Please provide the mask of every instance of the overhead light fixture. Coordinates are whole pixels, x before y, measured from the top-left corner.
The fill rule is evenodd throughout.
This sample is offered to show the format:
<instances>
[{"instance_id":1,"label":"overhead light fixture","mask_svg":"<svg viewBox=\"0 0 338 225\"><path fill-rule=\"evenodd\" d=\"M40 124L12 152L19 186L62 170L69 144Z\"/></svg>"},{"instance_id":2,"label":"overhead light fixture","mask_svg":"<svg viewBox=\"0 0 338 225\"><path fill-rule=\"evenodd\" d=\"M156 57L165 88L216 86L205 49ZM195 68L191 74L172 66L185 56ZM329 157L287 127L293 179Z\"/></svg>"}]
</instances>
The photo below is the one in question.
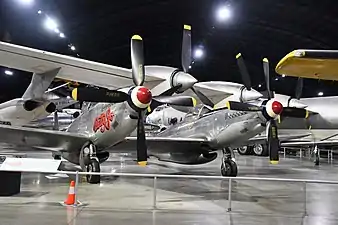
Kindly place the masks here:
<instances>
[{"instance_id":1,"label":"overhead light fixture","mask_svg":"<svg viewBox=\"0 0 338 225\"><path fill-rule=\"evenodd\" d=\"M47 29L55 31L59 28L57 28L58 26L55 20L51 19L52 18L47 17L44 24Z\"/></svg>"},{"instance_id":2,"label":"overhead light fixture","mask_svg":"<svg viewBox=\"0 0 338 225\"><path fill-rule=\"evenodd\" d=\"M59 35L61 38L65 38L65 34L61 32Z\"/></svg>"},{"instance_id":3,"label":"overhead light fixture","mask_svg":"<svg viewBox=\"0 0 338 225\"><path fill-rule=\"evenodd\" d=\"M199 48L197 49L196 49L194 53L194 57L198 59L198 58L202 58L204 54L204 53L203 49Z\"/></svg>"},{"instance_id":4,"label":"overhead light fixture","mask_svg":"<svg viewBox=\"0 0 338 225\"><path fill-rule=\"evenodd\" d=\"M229 6L220 6L222 7L218 8L217 12L217 16L216 14L218 20L220 21L224 21L228 20L231 16L231 12L229 8L227 7Z\"/></svg>"},{"instance_id":5,"label":"overhead light fixture","mask_svg":"<svg viewBox=\"0 0 338 225\"><path fill-rule=\"evenodd\" d=\"M42 11L40 10L38 10L38 14L42 14Z\"/></svg>"},{"instance_id":6,"label":"overhead light fixture","mask_svg":"<svg viewBox=\"0 0 338 225\"><path fill-rule=\"evenodd\" d=\"M286 75L284 74L282 74L282 77L286 77Z\"/></svg>"},{"instance_id":7,"label":"overhead light fixture","mask_svg":"<svg viewBox=\"0 0 338 225\"><path fill-rule=\"evenodd\" d=\"M190 64L189 69L191 69L192 68Z\"/></svg>"},{"instance_id":8,"label":"overhead light fixture","mask_svg":"<svg viewBox=\"0 0 338 225\"><path fill-rule=\"evenodd\" d=\"M13 72L9 70L5 70L5 74L11 76L14 74Z\"/></svg>"},{"instance_id":9,"label":"overhead light fixture","mask_svg":"<svg viewBox=\"0 0 338 225\"><path fill-rule=\"evenodd\" d=\"M278 78L275 78L275 81L278 81Z\"/></svg>"},{"instance_id":10,"label":"overhead light fixture","mask_svg":"<svg viewBox=\"0 0 338 225\"><path fill-rule=\"evenodd\" d=\"M260 84L257 86L260 88L263 86Z\"/></svg>"},{"instance_id":11,"label":"overhead light fixture","mask_svg":"<svg viewBox=\"0 0 338 225\"><path fill-rule=\"evenodd\" d=\"M60 31L57 27L56 29L55 27L54 32L59 34L60 32Z\"/></svg>"},{"instance_id":12,"label":"overhead light fixture","mask_svg":"<svg viewBox=\"0 0 338 225\"><path fill-rule=\"evenodd\" d=\"M322 92L318 92L318 96L323 96L325 94Z\"/></svg>"},{"instance_id":13,"label":"overhead light fixture","mask_svg":"<svg viewBox=\"0 0 338 225\"><path fill-rule=\"evenodd\" d=\"M35 1L31 0L19 0L20 3L27 5L30 5Z\"/></svg>"},{"instance_id":14,"label":"overhead light fixture","mask_svg":"<svg viewBox=\"0 0 338 225\"><path fill-rule=\"evenodd\" d=\"M76 49L74 45L71 45L70 48L72 51L75 51Z\"/></svg>"}]
</instances>

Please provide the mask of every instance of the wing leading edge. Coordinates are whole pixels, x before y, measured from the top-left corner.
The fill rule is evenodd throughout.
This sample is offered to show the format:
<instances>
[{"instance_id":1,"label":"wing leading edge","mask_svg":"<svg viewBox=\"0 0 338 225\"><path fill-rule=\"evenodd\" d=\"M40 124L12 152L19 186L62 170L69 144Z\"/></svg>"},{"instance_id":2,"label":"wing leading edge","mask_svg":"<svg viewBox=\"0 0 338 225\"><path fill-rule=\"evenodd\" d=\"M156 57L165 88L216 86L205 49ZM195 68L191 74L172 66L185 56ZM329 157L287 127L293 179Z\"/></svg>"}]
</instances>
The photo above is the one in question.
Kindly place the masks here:
<instances>
[{"instance_id":1,"label":"wing leading edge","mask_svg":"<svg viewBox=\"0 0 338 225\"><path fill-rule=\"evenodd\" d=\"M0 65L2 66L35 73L42 73L53 70L60 67L61 69L56 77L69 80L111 89L116 89L126 87L132 85L133 83L130 69L123 68L73 57L44 51L12 44L3 42L0 42ZM152 88L162 82L163 82L163 79L147 75L145 80L145 84L147 87Z\"/></svg>"}]
</instances>

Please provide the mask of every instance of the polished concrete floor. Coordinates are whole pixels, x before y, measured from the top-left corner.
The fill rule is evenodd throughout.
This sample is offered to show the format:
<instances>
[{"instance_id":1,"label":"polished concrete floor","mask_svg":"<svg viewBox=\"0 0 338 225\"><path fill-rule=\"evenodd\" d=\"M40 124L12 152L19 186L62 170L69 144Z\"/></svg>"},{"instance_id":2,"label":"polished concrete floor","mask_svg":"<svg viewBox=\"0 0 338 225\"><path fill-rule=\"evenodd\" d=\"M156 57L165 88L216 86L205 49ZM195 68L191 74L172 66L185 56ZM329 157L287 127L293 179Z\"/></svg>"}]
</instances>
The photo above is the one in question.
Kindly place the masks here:
<instances>
[{"instance_id":1,"label":"polished concrete floor","mask_svg":"<svg viewBox=\"0 0 338 225\"><path fill-rule=\"evenodd\" d=\"M103 177L101 184L93 185L81 182L78 189L78 199L84 204L78 208L66 207L60 204L67 196L70 181L73 177L48 174L39 174L27 173L22 175L22 186L21 193L12 197L0 197L0 224L12 225L17 224L32 224L36 225L45 224L118 224L219 224L309 224L338 224L338 185L306 184L306 196L303 184L274 182L252 181L232 181L232 199L231 212L226 211L229 207L228 194L229 182L225 181L190 179L157 179L156 208L153 207L153 180L149 178L142 178ZM312 162L305 158L281 158L280 165L270 165L267 158L263 158L251 156L238 156L237 161L239 169L239 176L250 176L288 178L337 180L338 163L328 163L325 159L319 167L315 167ZM130 158L123 156L115 156L102 165L102 172L149 173L175 174L220 175L220 158L206 165L192 166L180 166L170 163L159 162L153 158L146 168L138 167ZM28 157L50 157L50 154L31 153ZM64 162L63 169L74 169L72 164Z\"/></svg>"}]
</instances>

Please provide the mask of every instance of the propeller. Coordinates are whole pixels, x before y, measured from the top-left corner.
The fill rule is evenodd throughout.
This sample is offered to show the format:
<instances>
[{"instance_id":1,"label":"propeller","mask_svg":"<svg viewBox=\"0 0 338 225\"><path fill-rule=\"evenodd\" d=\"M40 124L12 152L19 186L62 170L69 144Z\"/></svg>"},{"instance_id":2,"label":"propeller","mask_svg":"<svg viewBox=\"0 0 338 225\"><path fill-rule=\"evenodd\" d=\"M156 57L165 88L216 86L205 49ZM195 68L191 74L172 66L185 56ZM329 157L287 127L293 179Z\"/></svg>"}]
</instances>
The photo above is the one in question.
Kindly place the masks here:
<instances>
[{"instance_id":1,"label":"propeller","mask_svg":"<svg viewBox=\"0 0 338 225\"><path fill-rule=\"evenodd\" d=\"M243 59L241 53L240 53L236 55L237 63L238 66L240 70L240 72L242 79L243 83L247 90L251 90L252 86L251 85L251 80L247 69Z\"/></svg>"},{"instance_id":2,"label":"propeller","mask_svg":"<svg viewBox=\"0 0 338 225\"><path fill-rule=\"evenodd\" d=\"M147 164L147 149L144 125L144 120L146 113L146 109L154 107L157 105L166 104L170 104L182 106L187 106L191 107L196 105L196 100L189 96L168 96L162 95L153 97L149 89L143 86L145 79L143 44L142 38L138 35L134 35L131 39L131 53L132 75L134 86L127 93L117 90L109 90L104 88L84 87L75 88L72 92L72 97L76 100L88 102L97 102L118 103L127 101L130 106L137 112L137 155L138 164L144 166ZM178 87L174 87L166 91L168 93L177 90Z\"/></svg>"}]
</instances>

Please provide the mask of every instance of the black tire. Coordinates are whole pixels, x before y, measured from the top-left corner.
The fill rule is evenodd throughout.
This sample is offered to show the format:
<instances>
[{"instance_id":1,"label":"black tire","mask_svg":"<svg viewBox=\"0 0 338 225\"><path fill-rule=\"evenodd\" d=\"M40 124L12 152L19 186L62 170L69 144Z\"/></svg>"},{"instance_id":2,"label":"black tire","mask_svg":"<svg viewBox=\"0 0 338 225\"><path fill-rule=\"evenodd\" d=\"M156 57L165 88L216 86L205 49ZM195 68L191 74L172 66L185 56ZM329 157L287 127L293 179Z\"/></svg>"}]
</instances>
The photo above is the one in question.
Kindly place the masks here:
<instances>
[{"instance_id":1,"label":"black tire","mask_svg":"<svg viewBox=\"0 0 338 225\"><path fill-rule=\"evenodd\" d=\"M232 161L234 160L229 159L225 159L223 163L221 165L221 172L222 176L231 177L236 177L238 173L238 170L236 162Z\"/></svg>"},{"instance_id":2,"label":"black tire","mask_svg":"<svg viewBox=\"0 0 338 225\"><path fill-rule=\"evenodd\" d=\"M268 148L266 144L255 144L253 147L253 154L257 156L267 156L269 155Z\"/></svg>"},{"instance_id":3,"label":"black tire","mask_svg":"<svg viewBox=\"0 0 338 225\"><path fill-rule=\"evenodd\" d=\"M243 146L239 148L237 148L237 152L241 155L251 155L253 152L253 146Z\"/></svg>"},{"instance_id":4,"label":"black tire","mask_svg":"<svg viewBox=\"0 0 338 225\"><path fill-rule=\"evenodd\" d=\"M52 153L52 156L54 160L61 160L61 154L57 153Z\"/></svg>"},{"instance_id":5,"label":"black tire","mask_svg":"<svg viewBox=\"0 0 338 225\"><path fill-rule=\"evenodd\" d=\"M98 172L99 174L100 170L100 166L99 162L95 159L91 159L90 163L87 166L87 172ZM100 175L86 175L87 181L87 182L92 184L96 184L100 183Z\"/></svg>"}]
</instances>

